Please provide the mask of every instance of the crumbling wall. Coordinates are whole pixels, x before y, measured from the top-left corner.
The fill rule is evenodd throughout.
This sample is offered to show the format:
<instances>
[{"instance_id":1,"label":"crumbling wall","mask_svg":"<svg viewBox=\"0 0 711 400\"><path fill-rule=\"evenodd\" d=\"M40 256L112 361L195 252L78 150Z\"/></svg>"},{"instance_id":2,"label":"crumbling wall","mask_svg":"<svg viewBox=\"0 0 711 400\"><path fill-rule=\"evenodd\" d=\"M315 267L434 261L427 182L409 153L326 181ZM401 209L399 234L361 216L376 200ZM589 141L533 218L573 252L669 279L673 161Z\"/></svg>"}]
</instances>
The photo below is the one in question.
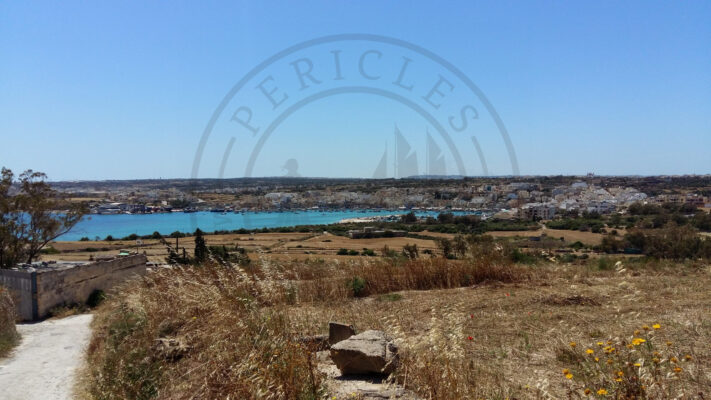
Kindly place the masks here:
<instances>
[{"instance_id":1,"label":"crumbling wall","mask_svg":"<svg viewBox=\"0 0 711 400\"><path fill-rule=\"evenodd\" d=\"M76 266L68 269L51 271L38 271L36 284L37 288L37 309L39 318L46 317L51 309L61 304L85 303L91 293L95 290L107 291L118 284L133 276L146 274L146 258L143 254L121 257L111 260Z\"/></svg>"},{"instance_id":2,"label":"crumbling wall","mask_svg":"<svg viewBox=\"0 0 711 400\"><path fill-rule=\"evenodd\" d=\"M16 312L19 319L24 320L33 320L33 289L34 273L24 272L26 271L0 270L0 285L4 286L9 292L16 307Z\"/></svg>"},{"instance_id":3,"label":"crumbling wall","mask_svg":"<svg viewBox=\"0 0 711 400\"><path fill-rule=\"evenodd\" d=\"M139 254L109 260L57 269L38 269L34 272L7 270L0 270L0 284L8 288L16 305L18 317L22 320L37 320L48 316L51 309L62 304L85 303L91 293L95 290L107 291L131 277L146 274L146 255Z\"/></svg>"}]
</instances>

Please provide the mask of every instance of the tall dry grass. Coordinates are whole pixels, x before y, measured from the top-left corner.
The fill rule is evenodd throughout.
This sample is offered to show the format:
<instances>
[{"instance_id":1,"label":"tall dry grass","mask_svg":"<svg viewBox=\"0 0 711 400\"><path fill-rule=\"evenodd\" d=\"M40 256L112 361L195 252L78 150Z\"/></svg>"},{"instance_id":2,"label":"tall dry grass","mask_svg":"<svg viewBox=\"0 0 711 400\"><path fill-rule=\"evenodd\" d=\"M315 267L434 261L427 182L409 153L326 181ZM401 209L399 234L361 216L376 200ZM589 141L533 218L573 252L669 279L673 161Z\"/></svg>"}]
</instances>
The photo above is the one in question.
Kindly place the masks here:
<instances>
[{"instance_id":1,"label":"tall dry grass","mask_svg":"<svg viewBox=\"0 0 711 400\"><path fill-rule=\"evenodd\" d=\"M15 321L16 320L15 307L9 292L6 288L0 286L0 357L4 356L18 343L19 336L16 330Z\"/></svg>"},{"instance_id":2,"label":"tall dry grass","mask_svg":"<svg viewBox=\"0 0 711 400\"><path fill-rule=\"evenodd\" d=\"M315 399L324 397L322 378L315 369L314 354L295 339L303 332L295 332L291 312L302 303L325 302L392 291L459 287L493 280L511 282L526 275L516 267L437 259L372 261L368 259L346 263L333 262L285 263L263 259L248 268L208 266L162 270L126 285L99 309L94 324L94 334L88 350L89 371L88 386L91 397L99 399Z\"/></svg>"}]
</instances>

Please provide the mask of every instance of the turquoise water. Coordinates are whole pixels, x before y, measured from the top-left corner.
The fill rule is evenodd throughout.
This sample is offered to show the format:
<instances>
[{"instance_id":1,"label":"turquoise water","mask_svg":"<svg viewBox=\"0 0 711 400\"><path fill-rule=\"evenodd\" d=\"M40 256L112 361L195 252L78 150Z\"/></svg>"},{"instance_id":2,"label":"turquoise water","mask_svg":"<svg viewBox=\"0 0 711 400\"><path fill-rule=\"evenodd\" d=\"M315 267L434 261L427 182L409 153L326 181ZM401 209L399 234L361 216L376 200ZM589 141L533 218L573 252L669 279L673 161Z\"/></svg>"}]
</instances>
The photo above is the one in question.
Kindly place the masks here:
<instances>
[{"instance_id":1,"label":"turquoise water","mask_svg":"<svg viewBox=\"0 0 711 400\"><path fill-rule=\"evenodd\" d=\"M97 237L102 239L109 235L119 239L133 234L141 235L149 235L156 231L164 235L177 231L184 232L193 232L197 227L206 232L221 230L252 229L285 227L301 225L322 225L335 223L346 218L403 214L409 212L401 210L395 211L389 210L346 210L330 211L311 210L307 211L271 212L218 213L206 212L186 213L134 214L100 215L90 215L76 225L70 232L62 236L57 240L78 240L83 237L87 237L92 240ZM439 212L428 211L415 213L419 216L436 216Z\"/></svg>"}]
</instances>

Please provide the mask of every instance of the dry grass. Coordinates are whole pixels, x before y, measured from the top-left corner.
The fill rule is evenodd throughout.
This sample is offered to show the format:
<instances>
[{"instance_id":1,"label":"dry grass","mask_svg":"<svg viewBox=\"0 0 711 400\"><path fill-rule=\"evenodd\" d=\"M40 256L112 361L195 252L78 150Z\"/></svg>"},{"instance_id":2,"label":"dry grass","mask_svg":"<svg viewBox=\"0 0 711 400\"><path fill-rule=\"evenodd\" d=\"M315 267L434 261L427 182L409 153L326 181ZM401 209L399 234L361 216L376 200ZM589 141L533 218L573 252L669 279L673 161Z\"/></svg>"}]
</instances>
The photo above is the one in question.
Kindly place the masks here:
<instances>
[{"instance_id":1,"label":"dry grass","mask_svg":"<svg viewBox=\"0 0 711 400\"><path fill-rule=\"evenodd\" d=\"M0 287L0 357L4 357L17 343L19 339L19 336L16 330L15 321L16 317L14 304L8 290L1 286Z\"/></svg>"},{"instance_id":2,"label":"dry grass","mask_svg":"<svg viewBox=\"0 0 711 400\"><path fill-rule=\"evenodd\" d=\"M711 316L709 312L711 272L708 266L645 269L617 266L616 270L601 271L589 266L553 265L518 268L491 254L479 255L469 261L421 260L373 260L285 262L264 258L248 271L213 267L163 270L126 287L99 310L89 354L91 396L102 399L135 398L181 399L193 398L274 399L324 399L326 389L315 371L309 350L295 343L295 337L326 332L329 319L353 323L357 329L382 329L398 340L405 360L394 378L429 399L579 398L588 387L608 389L607 398L623 398L608 377L585 374L570 341L578 343L578 353L600 341L621 342L643 325L661 324L656 335L674 339L676 355L693 355L678 374L660 376L661 385L674 391L658 398L701 398L696 393L703 392L708 399L711 382ZM365 281L360 292L354 291L354 276ZM154 341L160 339L172 339L172 347ZM560 372L567 368L574 372L570 380Z\"/></svg>"}]
</instances>

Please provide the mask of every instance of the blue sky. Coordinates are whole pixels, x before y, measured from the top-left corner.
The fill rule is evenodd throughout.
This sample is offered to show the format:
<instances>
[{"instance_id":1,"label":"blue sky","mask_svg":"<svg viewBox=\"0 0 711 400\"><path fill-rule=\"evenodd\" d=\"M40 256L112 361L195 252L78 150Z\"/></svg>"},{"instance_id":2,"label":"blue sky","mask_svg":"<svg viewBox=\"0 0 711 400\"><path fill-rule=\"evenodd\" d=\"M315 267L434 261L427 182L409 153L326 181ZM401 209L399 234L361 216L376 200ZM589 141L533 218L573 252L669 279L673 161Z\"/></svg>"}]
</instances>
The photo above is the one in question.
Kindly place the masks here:
<instances>
[{"instance_id":1,"label":"blue sky","mask_svg":"<svg viewBox=\"0 0 711 400\"><path fill-rule=\"evenodd\" d=\"M454 65L482 90L503 121L513 144L521 174L711 174L711 2L518 1L406 2L361 1L247 2L59 2L5 1L0 6L0 164L17 171L30 168L47 172L52 180L190 177L199 140L217 105L234 84L263 60L293 44L328 35L357 32L394 37L425 48ZM424 132L433 130L425 119L398 103L362 94L345 94L306 105L279 125L257 158L253 175L282 175L285 159L298 159L302 175L370 177L384 150L393 153L393 125L403 129L424 164ZM216 177L229 138L237 138L223 175L244 176L246 161L258 138L232 131L225 115L208 143L198 176ZM493 124L483 115L480 130L472 133L483 145L491 174L511 174L511 164ZM461 153L469 175L481 173L476 155L469 148ZM411 77L425 91L437 71L415 71ZM449 171L456 173L454 158L441 140ZM291 84L277 79L282 90ZM292 87L290 99L296 99L297 89ZM252 86L251 100L259 101Z\"/></svg>"}]
</instances>

